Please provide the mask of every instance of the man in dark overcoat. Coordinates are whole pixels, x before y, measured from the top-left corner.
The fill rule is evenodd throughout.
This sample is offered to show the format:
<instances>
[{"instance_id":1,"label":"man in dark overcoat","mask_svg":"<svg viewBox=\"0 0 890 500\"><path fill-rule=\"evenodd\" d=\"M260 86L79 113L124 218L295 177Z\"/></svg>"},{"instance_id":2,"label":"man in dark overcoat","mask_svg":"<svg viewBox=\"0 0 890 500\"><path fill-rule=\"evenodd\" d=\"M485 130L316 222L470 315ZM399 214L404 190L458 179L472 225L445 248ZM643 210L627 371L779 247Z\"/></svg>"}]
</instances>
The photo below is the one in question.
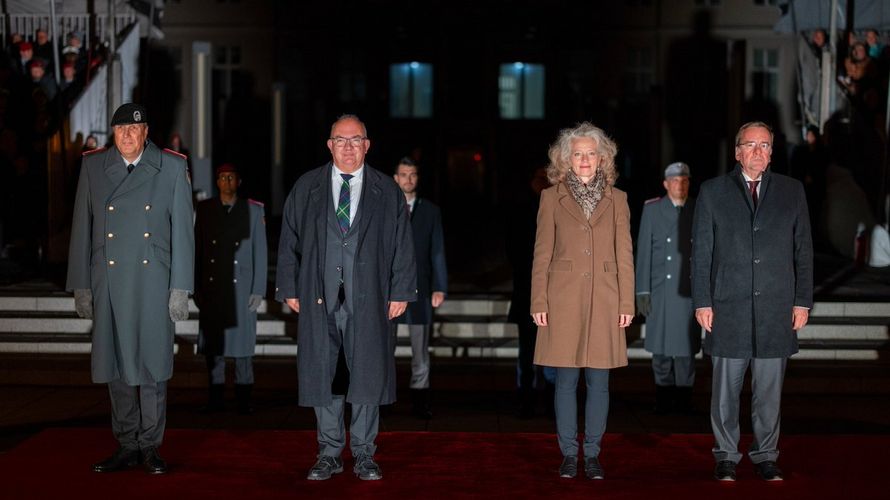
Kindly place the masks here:
<instances>
[{"instance_id":1,"label":"man in dark overcoat","mask_svg":"<svg viewBox=\"0 0 890 500\"><path fill-rule=\"evenodd\" d=\"M777 466L781 392L787 359L798 351L797 331L806 325L813 302L813 253L808 212L803 187L800 181L769 171L773 135L769 126L761 122L750 122L740 128L735 141L735 155L738 165L728 174L709 180L702 185L696 205L693 229L693 297L696 319L706 331L704 351L712 357L713 373L712 380L711 423L715 438L714 456L716 460L715 476L718 480L734 481L737 462L742 458L737 448L739 436L739 398L747 369L752 371L752 418L754 437L749 453L757 473L766 480L782 480L782 472Z\"/></svg>"},{"instance_id":2,"label":"man in dark overcoat","mask_svg":"<svg viewBox=\"0 0 890 500\"><path fill-rule=\"evenodd\" d=\"M656 396L655 414L665 414L673 410L683 413L691 412L691 398L695 375L695 355L700 350L701 328L694 319L691 292L691 276L692 226L695 200L689 196L690 169L684 162L674 162L665 169L663 185L667 195L649 200L644 205L638 234L635 273L636 304L638 313L646 317L644 348L652 354L652 365L655 378Z\"/></svg>"},{"instance_id":3,"label":"man in dark overcoat","mask_svg":"<svg viewBox=\"0 0 890 500\"><path fill-rule=\"evenodd\" d=\"M111 399L113 432L120 445L111 457L94 465L95 472L111 472L131 467L141 460L147 472L157 474L167 472L167 466L156 451L162 441L166 419L166 390L173 368L174 322L188 319L188 294L193 288L194 243L191 190L184 156L157 148L149 141L146 111L141 105L129 103L118 107L111 121L115 146L91 151L84 157L77 189L73 216L66 289L74 292L76 312L79 316L93 319L92 342L92 378L95 383L108 383Z\"/></svg>"},{"instance_id":4,"label":"man in dark overcoat","mask_svg":"<svg viewBox=\"0 0 890 500\"><path fill-rule=\"evenodd\" d=\"M257 312L265 296L267 281L267 249L263 203L239 197L237 191L241 181L237 168L230 162L217 168L217 185L220 195L197 204L195 227L196 258L195 269L195 302L200 310L199 325L198 351L205 356L209 377L208 403L204 412L222 411L225 382L225 358L235 358L235 393L238 414L251 414L250 400L254 379L252 359L256 344Z\"/></svg>"},{"instance_id":5,"label":"man in dark overcoat","mask_svg":"<svg viewBox=\"0 0 890 500\"><path fill-rule=\"evenodd\" d=\"M399 317L398 322L407 326L412 352L412 373L409 385L412 399L412 413L418 418L426 420L432 418L429 391L430 366L429 345L434 308L438 308L444 301L447 291L447 272L442 222L440 208L431 201L417 197L417 188L419 180L418 167L412 159L406 157L401 159L394 174L394 178L405 196L408 204L410 214L417 268L417 300L409 304L405 315Z\"/></svg>"},{"instance_id":6,"label":"man in dark overcoat","mask_svg":"<svg viewBox=\"0 0 890 500\"><path fill-rule=\"evenodd\" d=\"M345 447L344 404L351 403L350 447L354 458L353 472L362 480L382 479L382 473L374 458L379 421L379 405L394 403L396 394L394 319L404 313L408 302L416 300L416 274L412 235L405 197L390 177L364 163L370 144L364 124L354 115L343 115L333 124L327 144L333 161L301 175L290 192L283 211L276 281L276 298L298 313L298 367L299 405L313 407L317 418L318 457L307 477L311 480L324 480L344 470L340 454Z\"/></svg>"}]
</instances>

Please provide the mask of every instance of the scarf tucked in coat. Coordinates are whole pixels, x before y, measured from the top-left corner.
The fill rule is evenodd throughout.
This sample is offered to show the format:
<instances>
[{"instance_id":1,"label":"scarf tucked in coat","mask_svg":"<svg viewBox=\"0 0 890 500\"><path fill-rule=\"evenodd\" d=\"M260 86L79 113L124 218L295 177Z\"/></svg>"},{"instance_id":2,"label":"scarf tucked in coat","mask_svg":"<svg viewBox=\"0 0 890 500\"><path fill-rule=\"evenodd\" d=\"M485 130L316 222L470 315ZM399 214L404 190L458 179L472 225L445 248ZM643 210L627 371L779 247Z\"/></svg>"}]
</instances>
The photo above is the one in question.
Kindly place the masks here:
<instances>
[{"instance_id":1,"label":"scarf tucked in coat","mask_svg":"<svg viewBox=\"0 0 890 500\"><path fill-rule=\"evenodd\" d=\"M569 188L575 200L580 206L588 220L602 198L605 186L605 177L602 170L598 168L592 180L585 185L571 169L566 173L565 182Z\"/></svg>"}]
</instances>

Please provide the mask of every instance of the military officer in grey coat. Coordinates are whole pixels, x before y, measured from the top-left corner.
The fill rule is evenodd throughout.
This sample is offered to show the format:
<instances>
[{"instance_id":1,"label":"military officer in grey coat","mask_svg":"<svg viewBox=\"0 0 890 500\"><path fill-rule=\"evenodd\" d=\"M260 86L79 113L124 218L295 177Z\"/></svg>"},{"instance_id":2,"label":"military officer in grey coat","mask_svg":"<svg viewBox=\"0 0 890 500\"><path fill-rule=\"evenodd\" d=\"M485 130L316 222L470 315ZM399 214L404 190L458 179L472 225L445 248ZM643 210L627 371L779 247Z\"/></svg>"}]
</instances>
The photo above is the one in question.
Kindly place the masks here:
<instances>
[{"instance_id":1,"label":"military officer in grey coat","mask_svg":"<svg viewBox=\"0 0 890 500\"><path fill-rule=\"evenodd\" d=\"M673 410L683 413L691 412L691 398L695 375L695 355L700 350L701 329L694 319L691 294L690 269L694 199L689 197L689 167L684 162L671 163L665 170L663 184L667 195L649 200L644 207L638 234L635 270L636 310L646 318L644 348L653 355L652 364L656 387L656 414L665 414Z\"/></svg>"},{"instance_id":2,"label":"military officer in grey coat","mask_svg":"<svg viewBox=\"0 0 890 500\"><path fill-rule=\"evenodd\" d=\"M147 140L148 130L146 111L141 105L129 103L118 107L111 121L114 137L114 147L89 152L83 162L77 189L73 216L66 289L74 292L76 312L79 316L93 319L92 342L92 378L94 383L108 383L112 407L112 429L120 445L111 457L94 465L95 472L111 472L131 467L141 460L147 472L157 474L167 472L167 466L158 453L165 427L167 382L173 374L174 322L188 319L188 294L193 288L194 243L191 192L184 156L157 148Z\"/></svg>"},{"instance_id":3,"label":"military officer in grey coat","mask_svg":"<svg viewBox=\"0 0 890 500\"><path fill-rule=\"evenodd\" d=\"M703 350L713 358L711 424L715 437L714 456L717 463L714 474L718 480L732 481L736 479L735 469L742 456L737 449L739 437L739 399L746 372L750 366L752 374L752 419L754 439L748 454L758 474L765 480L780 480L784 477L777 466L781 392L787 359L798 351L797 332L806 325L813 302L813 254L808 211L803 187L800 181L769 171L774 134L763 122L750 122L741 127L735 138L735 155L738 165L729 173L703 183L697 200L693 228L693 297L696 319L706 332Z\"/></svg>"},{"instance_id":4,"label":"military officer in grey coat","mask_svg":"<svg viewBox=\"0 0 890 500\"><path fill-rule=\"evenodd\" d=\"M225 382L225 357L235 358L235 393L238 414L251 414L250 400L254 379L252 359L256 343L257 311L265 295L267 282L267 248L263 204L254 200L241 198L236 194L242 180L234 164L226 163L217 168L217 185L220 196L199 202L196 211L195 233L196 253L194 301L200 310L199 323L198 351L205 355L209 377L209 397L205 412L222 411Z\"/></svg>"},{"instance_id":5,"label":"military officer in grey coat","mask_svg":"<svg viewBox=\"0 0 890 500\"><path fill-rule=\"evenodd\" d=\"M354 458L353 472L362 480L379 480L383 476L374 458L379 421L379 405L395 402L394 320L405 312L408 302L416 300L416 273L411 229L405 197L391 177L367 165L364 160L370 144L364 124L355 115L344 115L333 124L327 145L334 160L299 177L285 203L277 262L276 297L298 313L298 365L299 405L313 407L317 418L318 457L307 478L322 481L343 470L342 452L345 447L344 404L351 403L350 447Z\"/></svg>"},{"instance_id":6,"label":"military officer in grey coat","mask_svg":"<svg viewBox=\"0 0 890 500\"><path fill-rule=\"evenodd\" d=\"M410 389L412 398L412 413L418 418L426 420L432 418L429 391L430 367L429 342L431 334L434 308L438 308L444 302L447 291L447 272L442 222L440 208L431 201L417 197L417 188L419 177L417 163L406 157L401 159L394 174L394 179L406 197L409 208L417 267L417 277L418 293L417 301L410 303L405 314L397 321L408 329L412 352Z\"/></svg>"}]
</instances>

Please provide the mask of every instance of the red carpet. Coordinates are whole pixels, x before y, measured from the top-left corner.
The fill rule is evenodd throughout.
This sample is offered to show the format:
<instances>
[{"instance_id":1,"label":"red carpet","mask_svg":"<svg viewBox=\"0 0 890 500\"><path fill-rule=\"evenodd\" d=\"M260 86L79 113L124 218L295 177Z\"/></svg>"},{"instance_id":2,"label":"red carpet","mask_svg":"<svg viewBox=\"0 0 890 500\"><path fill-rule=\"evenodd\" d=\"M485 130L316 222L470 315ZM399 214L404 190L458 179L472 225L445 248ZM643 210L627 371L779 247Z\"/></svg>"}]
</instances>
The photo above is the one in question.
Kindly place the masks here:
<instances>
[{"instance_id":1,"label":"red carpet","mask_svg":"<svg viewBox=\"0 0 890 500\"><path fill-rule=\"evenodd\" d=\"M228 431L168 430L161 455L170 463L171 472L164 476L148 476L141 469L102 475L90 471L90 465L113 451L116 445L108 429L56 428L39 433L0 458L0 499L114 498L189 499L344 498L491 498L724 499L890 499L890 436L784 436L781 441L782 453L780 464L787 476L783 483L768 483L757 479L747 458L739 465L739 482L722 484L712 479L711 436L702 435L606 435L601 458L607 480L594 482L581 477L571 480L557 478L556 471L561 458L553 434L435 433L397 432L380 434L378 459L385 476L381 482L361 482L351 474L351 458L345 457L347 470L329 481L311 482L304 479L316 452L314 431ZM742 447L751 440L743 437Z\"/></svg>"}]
</instances>

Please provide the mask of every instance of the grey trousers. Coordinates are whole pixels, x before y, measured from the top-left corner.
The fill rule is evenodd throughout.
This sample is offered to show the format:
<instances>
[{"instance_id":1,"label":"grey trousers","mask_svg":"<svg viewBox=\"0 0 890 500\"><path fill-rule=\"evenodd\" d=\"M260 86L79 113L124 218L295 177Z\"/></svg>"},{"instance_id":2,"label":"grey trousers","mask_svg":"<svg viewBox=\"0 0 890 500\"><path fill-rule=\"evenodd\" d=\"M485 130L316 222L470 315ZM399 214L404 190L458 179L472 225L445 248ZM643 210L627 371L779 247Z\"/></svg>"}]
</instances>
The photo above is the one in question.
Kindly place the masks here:
<instances>
[{"instance_id":1,"label":"grey trousers","mask_svg":"<svg viewBox=\"0 0 890 500\"><path fill-rule=\"evenodd\" d=\"M556 383L554 400L558 442L563 456L577 456L579 448L578 443L577 385L582 368L569 368L557 367L556 372ZM606 427L609 405L609 369L584 368L586 387L585 422L585 430L583 450L585 457L597 457L600 452L602 438Z\"/></svg>"},{"instance_id":2,"label":"grey trousers","mask_svg":"<svg viewBox=\"0 0 890 500\"><path fill-rule=\"evenodd\" d=\"M409 324L408 327L412 353L411 367L412 373L409 387L412 389L429 389L430 367L429 343L431 332L431 325L415 324Z\"/></svg>"},{"instance_id":3,"label":"grey trousers","mask_svg":"<svg viewBox=\"0 0 890 500\"><path fill-rule=\"evenodd\" d=\"M739 400L747 369L750 364L752 375L752 424L754 440L749 451L749 457L753 463L776 460L779 454L777 447L780 429L780 410L781 394L787 358L761 358L743 359L712 357L713 371L711 406L711 423L715 439L715 445L712 451L716 461L728 460L738 464L742 456L738 451L739 431Z\"/></svg>"},{"instance_id":4,"label":"grey trousers","mask_svg":"<svg viewBox=\"0 0 890 500\"><path fill-rule=\"evenodd\" d=\"M135 386L130 386L119 380L114 380L108 383L111 401L112 430L121 447L130 450L145 449L151 447L159 447L162 443L166 422L166 409L167 381Z\"/></svg>"},{"instance_id":5,"label":"grey trousers","mask_svg":"<svg viewBox=\"0 0 890 500\"><path fill-rule=\"evenodd\" d=\"M252 356L245 357L235 357L235 384L254 384L254 378ZM224 356L207 355L205 358L210 380L210 384L225 384L225 371L226 365Z\"/></svg>"},{"instance_id":6,"label":"grey trousers","mask_svg":"<svg viewBox=\"0 0 890 500\"><path fill-rule=\"evenodd\" d=\"M695 358L690 356L680 357L676 357L653 354L652 361L652 366L656 385L665 386L693 387L695 378Z\"/></svg>"},{"instance_id":7,"label":"grey trousers","mask_svg":"<svg viewBox=\"0 0 890 500\"><path fill-rule=\"evenodd\" d=\"M344 417L346 400L345 396L334 394L331 405L322 407L314 407L317 423L317 439L319 447L319 456L339 457L345 447L345 432ZM361 405L353 404L350 428L350 448L354 457L361 455L373 456L376 451L375 441L379 428L379 405ZM332 373L336 372L341 344L349 341L351 315L341 308L328 315L329 333L332 337L331 348L328 361ZM351 349L344 349L347 366L351 366Z\"/></svg>"}]
</instances>

